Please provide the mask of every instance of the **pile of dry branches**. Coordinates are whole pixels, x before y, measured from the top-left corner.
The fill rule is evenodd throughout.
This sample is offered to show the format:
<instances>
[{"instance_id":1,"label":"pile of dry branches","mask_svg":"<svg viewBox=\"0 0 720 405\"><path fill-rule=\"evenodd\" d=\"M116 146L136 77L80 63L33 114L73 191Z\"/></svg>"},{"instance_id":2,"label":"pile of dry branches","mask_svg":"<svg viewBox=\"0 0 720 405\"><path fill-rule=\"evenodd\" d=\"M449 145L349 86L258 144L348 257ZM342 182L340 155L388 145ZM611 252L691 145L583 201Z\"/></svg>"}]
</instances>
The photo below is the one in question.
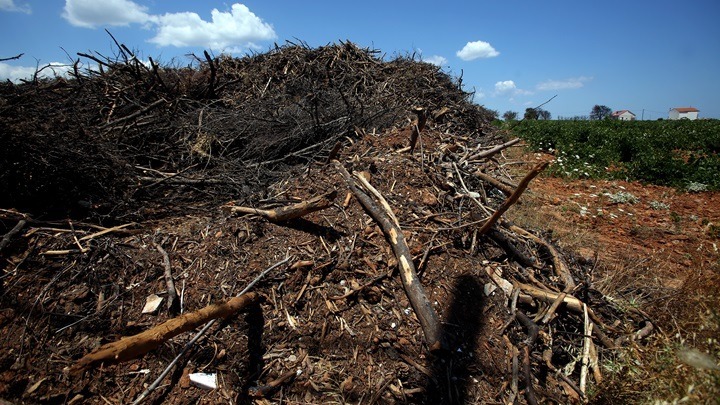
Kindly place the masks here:
<instances>
[{"instance_id":1,"label":"pile of dry branches","mask_svg":"<svg viewBox=\"0 0 720 405\"><path fill-rule=\"evenodd\" d=\"M76 68L74 78L29 82L19 85L0 83L0 198L0 206L12 206L39 214L52 210L59 214L91 212L104 219L142 219L155 215L158 208L210 200L248 197L252 191L276 180L297 164L305 164L327 154L338 141L357 138L358 127L377 132L389 128L405 116L408 108L421 103L428 107L450 107L462 119L447 120L456 132L475 137L482 134L490 117L485 109L468 103L466 95L450 77L435 66L400 57L385 62L374 50L360 48L350 42L316 48L289 43L267 52L238 59L222 56L214 58L207 53L188 67L161 66L152 59L144 64L126 47L118 43L119 54L111 59L97 54L78 54L95 68L84 71Z\"/></svg>"},{"instance_id":2,"label":"pile of dry branches","mask_svg":"<svg viewBox=\"0 0 720 405\"><path fill-rule=\"evenodd\" d=\"M4 186L17 192L0 202L0 219L5 228L0 251L6 258L0 293L4 353L0 360L25 377L14 380L0 373L0 395L42 401L109 400L125 403L146 398L181 402L189 399L186 373L210 367L225 377L224 384L208 401L281 397L306 402L394 403L539 402L575 403L586 398L587 386L603 381L599 365L605 351L643 337L649 327L616 311L592 285L592 264L581 265L542 236L512 224L503 217L548 163L541 163L516 179L502 166L502 151L517 144L488 130L486 110L467 102L467 94L436 67L402 57L385 63L375 52L345 43L315 49L292 44L244 59L206 58L195 68L144 66L124 47L119 61L86 54L98 64L98 71L65 80L2 87L2 128L13 153L2 152ZM34 213L48 212L48 198L65 210L82 199L86 212L116 222L165 216L165 220L104 225L90 220L48 220L10 208L11 204ZM284 264L244 298L236 298L236 291L270 263ZM161 294L169 305L145 317L140 311L147 297ZM44 370L29 360L42 355L52 359ZM22 112L47 113L48 121L23 117ZM240 322L232 314L241 308L250 313ZM194 339L185 333L205 323ZM101 366L103 377L87 372ZM53 102L38 107L38 96ZM164 380L179 358L178 369Z\"/></svg>"}]
</instances>

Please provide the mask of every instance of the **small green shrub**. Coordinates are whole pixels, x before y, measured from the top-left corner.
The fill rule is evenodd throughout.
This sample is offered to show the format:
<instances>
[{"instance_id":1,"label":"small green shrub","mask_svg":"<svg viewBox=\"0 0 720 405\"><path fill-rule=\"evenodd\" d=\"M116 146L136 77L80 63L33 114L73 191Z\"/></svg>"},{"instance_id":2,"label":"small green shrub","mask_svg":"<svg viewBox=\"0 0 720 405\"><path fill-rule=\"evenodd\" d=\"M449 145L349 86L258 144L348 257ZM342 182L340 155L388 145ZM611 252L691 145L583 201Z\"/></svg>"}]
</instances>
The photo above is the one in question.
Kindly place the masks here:
<instances>
[{"instance_id":1,"label":"small green shrub","mask_svg":"<svg viewBox=\"0 0 720 405\"><path fill-rule=\"evenodd\" d=\"M631 193L623 191L621 191L613 194L611 193L606 193L612 203L619 204L634 204L640 201L638 197L637 197Z\"/></svg>"},{"instance_id":2,"label":"small green shrub","mask_svg":"<svg viewBox=\"0 0 720 405\"><path fill-rule=\"evenodd\" d=\"M669 205L658 201L651 201L649 204L651 209L656 210L669 210Z\"/></svg>"},{"instance_id":3,"label":"small green shrub","mask_svg":"<svg viewBox=\"0 0 720 405\"><path fill-rule=\"evenodd\" d=\"M687 191L690 192L702 192L707 191L708 188L706 184L701 183L697 182L690 182L687 186Z\"/></svg>"}]
</instances>

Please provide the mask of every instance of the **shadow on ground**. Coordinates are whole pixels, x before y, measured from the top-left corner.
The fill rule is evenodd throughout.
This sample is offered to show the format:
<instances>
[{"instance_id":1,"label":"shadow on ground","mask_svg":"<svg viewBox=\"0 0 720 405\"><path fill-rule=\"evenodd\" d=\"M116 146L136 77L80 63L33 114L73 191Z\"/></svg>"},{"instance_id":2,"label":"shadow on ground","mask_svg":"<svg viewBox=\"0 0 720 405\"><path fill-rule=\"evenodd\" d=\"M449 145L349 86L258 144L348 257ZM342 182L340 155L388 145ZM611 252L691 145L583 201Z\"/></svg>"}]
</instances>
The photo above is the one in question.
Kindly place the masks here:
<instances>
[{"instance_id":1,"label":"shadow on ground","mask_svg":"<svg viewBox=\"0 0 720 405\"><path fill-rule=\"evenodd\" d=\"M464 404L468 402L468 391L473 372L478 367L477 362L473 355L477 345L477 339L483 326L482 317L485 299L482 285L474 276L464 275L455 279L453 286L453 299L448 310L446 321L443 325L442 335L444 340L448 345L450 351L433 357L430 370L432 375L426 381L426 396L423 403L430 404Z\"/></svg>"}]
</instances>

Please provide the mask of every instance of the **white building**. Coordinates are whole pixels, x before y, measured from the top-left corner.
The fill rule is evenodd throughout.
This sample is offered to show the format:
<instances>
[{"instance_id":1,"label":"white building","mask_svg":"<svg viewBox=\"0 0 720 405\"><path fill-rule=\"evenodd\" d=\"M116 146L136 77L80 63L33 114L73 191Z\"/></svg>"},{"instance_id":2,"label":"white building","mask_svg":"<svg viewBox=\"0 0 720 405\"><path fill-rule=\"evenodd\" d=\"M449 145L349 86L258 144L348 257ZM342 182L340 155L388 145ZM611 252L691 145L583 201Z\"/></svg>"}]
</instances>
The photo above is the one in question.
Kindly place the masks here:
<instances>
[{"instance_id":1,"label":"white building","mask_svg":"<svg viewBox=\"0 0 720 405\"><path fill-rule=\"evenodd\" d=\"M636 119L636 115L630 111L628 110L620 110L612 113L611 117L614 119L624 121L631 121Z\"/></svg>"},{"instance_id":2,"label":"white building","mask_svg":"<svg viewBox=\"0 0 720 405\"><path fill-rule=\"evenodd\" d=\"M684 119L694 120L698 119L699 110L693 107L678 107L670 109L668 118L671 120L675 120Z\"/></svg>"}]
</instances>

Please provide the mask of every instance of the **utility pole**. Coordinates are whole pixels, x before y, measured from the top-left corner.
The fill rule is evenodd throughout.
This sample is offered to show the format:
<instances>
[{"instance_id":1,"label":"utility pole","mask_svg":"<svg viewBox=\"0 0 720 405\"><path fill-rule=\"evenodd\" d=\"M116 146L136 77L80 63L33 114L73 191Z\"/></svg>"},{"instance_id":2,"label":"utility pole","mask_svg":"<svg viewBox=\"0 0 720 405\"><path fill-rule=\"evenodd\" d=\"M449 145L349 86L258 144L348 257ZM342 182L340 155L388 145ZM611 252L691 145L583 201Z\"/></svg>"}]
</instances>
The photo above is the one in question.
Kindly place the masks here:
<instances>
[{"instance_id":1,"label":"utility pole","mask_svg":"<svg viewBox=\"0 0 720 405\"><path fill-rule=\"evenodd\" d=\"M645 109L642 110L641 121L644 120L644 113Z\"/></svg>"}]
</instances>

